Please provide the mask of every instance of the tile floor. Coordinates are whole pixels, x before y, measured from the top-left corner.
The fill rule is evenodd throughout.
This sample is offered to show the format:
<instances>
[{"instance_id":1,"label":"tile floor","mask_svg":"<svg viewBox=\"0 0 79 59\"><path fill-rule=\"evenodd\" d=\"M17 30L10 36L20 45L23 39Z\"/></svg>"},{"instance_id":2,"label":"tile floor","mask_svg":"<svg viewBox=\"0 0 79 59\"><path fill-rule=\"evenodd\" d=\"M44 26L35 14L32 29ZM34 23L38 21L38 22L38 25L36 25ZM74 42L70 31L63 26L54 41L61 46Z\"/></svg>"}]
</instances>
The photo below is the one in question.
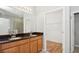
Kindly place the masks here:
<instances>
[{"instance_id":1,"label":"tile floor","mask_svg":"<svg viewBox=\"0 0 79 59\"><path fill-rule=\"evenodd\" d=\"M79 53L79 47L74 47L74 53Z\"/></svg>"},{"instance_id":2,"label":"tile floor","mask_svg":"<svg viewBox=\"0 0 79 59\"><path fill-rule=\"evenodd\" d=\"M49 41L45 42L47 43L47 48L48 52L53 53L62 53L62 44L60 43L53 42Z\"/></svg>"}]
</instances>

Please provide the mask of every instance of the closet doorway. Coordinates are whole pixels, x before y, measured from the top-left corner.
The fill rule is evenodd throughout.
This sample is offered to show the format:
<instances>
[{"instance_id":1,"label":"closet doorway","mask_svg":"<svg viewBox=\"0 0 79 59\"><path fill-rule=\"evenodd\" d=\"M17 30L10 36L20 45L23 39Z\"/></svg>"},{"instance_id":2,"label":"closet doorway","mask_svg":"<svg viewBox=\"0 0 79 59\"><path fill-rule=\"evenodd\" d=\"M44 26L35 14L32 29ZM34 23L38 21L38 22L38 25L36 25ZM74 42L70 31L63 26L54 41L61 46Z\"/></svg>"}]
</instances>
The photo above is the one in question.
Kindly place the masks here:
<instances>
[{"instance_id":1,"label":"closet doorway","mask_svg":"<svg viewBox=\"0 0 79 59\"><path fill-rule=\"evenodd\" d=\"M45 26L46 40L46 48L49 53L62 53L63 49L62 44L63 46L63 41L62 43L63 37L63 9L61 8L59 9L58 9L51 11L47 13L46 12L45 19L46 20L45 23L46 26Z\"/></svg>"}]
</instances>

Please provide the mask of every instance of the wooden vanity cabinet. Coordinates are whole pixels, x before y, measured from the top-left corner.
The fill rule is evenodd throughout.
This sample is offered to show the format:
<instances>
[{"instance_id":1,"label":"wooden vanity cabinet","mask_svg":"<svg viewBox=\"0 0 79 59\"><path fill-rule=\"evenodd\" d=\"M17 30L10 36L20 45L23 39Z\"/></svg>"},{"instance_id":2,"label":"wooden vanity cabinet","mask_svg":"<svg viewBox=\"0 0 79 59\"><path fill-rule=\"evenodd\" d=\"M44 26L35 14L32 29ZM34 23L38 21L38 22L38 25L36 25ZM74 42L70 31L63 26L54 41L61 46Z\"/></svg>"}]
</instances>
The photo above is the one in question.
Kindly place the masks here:
<instances>
[{"instance_id":1,"label":"wooden vanity cabinet","mask_svg":"<svg viewBox=\"0 0 79 59\"><path fill-rule=\"evenodd\" d=\"M29 53L30 52L29 47L30 49L29 44L30 43L25 43L27 44L24 44L20 46L19 45L20 51L20 53Z\"/></svg>"},{"instance_id":2,"label":"wooden vanity cabinet","mask_svg":"<svg viewBox=\"0 0 79 59\"><path fill-rule=\"evenodd\" d=\"M37 42L38 44L38 51L39 53L42 49L42 38L40 38L42 37L38 38Z\"/></svg>"},{"instance_id":3,"label":"wooden vanity cabinet","mask_svg":"<svg viewBox=\"0 0 79 59\"><path fill-rule=\"evenodd\" d=\"M32 38L30 42L30 52L32 53L36 53L37 51L37 40L33 40L36 38Z\"/></svg>"},{"instance_id":4,"label":"wooden vanity cabinet","mask_svg":"<svg viewBox=\"0 0 79 59\"><path fill-rule=\"evenodd\" d=\"M3 52L6 53L18 53L19 52L19 48L17 47L14 47L10 48L7 49L1 51Z\"/></svg>"},{"instance_id":5,"label":"wooden vanity cabinet","mask_svg":"<svg viewBox=\"0 0 79 59\"><path fill-rule=\"evenodd\" d=\"M29 39L23 39L25 40L21 40L8 43L2 44L0 45L1 47L0 52L9 53L22 53L29 52Z\"/></svg>"},{"instance_id":6,"label":"wooden vanity cabinet","mask_svg":"<svg viewBox=\"0 0 79 59\"><path fill-rule=\"evenodd\" d=\"M41 51L42 49L42 36L38 36L36 37L32 37L29 39L24 39L12 42L11 42L0 44L0 52L7 53L36 53Z\"/></svg>"},{"instance_id":7,"label":"wooden vanity cabinet","mask_svg":"<svg viewBox=\"0 0 79 59\"><path fill-rule=\"evenodd\" d=\"M42 36L36 36L38 37L31 38L30 41L30 52L33 53L40 52L42 49Z\"/></svg>"}]
</instances>

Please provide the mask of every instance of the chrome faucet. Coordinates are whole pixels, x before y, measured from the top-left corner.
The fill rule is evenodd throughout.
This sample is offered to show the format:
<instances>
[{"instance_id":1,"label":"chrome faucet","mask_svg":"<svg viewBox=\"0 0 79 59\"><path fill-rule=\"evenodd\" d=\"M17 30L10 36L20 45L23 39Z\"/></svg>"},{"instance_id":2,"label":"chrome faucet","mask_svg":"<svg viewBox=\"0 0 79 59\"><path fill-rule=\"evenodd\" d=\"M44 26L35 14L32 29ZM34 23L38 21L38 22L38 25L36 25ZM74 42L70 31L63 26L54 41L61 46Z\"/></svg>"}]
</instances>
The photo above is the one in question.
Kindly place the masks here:
<instances>
[{"instance_id":1,"label":"chrome faucet","mask_svg":"<svg viewBox=\"0 0 79 59\"><path fill-rule=\"evenodd\" d=\"M11 39L12 38L16 37L16 34L14 30L11 31L10 29L9 34L11 35Z\"/></svg>"},{"instance_id":2,"label":"chrome faucet","mask_svg":"<svg viewBox=\"0 0 79 59\"><path fill-rule=\"evenodd\" d=\"M30 31L30 36L32 36L32 31Z\"/></svg>"},{"instance_id":3,"label":"chrome faucet","mask_svg":"<svg viewBox=\"0 0 79 59\"><path fill-rule=\"evenodd\" d=\"M16 36L16 34L14 30L11 34L11 38L15 38Z\"/></svg>"}]
</instances>

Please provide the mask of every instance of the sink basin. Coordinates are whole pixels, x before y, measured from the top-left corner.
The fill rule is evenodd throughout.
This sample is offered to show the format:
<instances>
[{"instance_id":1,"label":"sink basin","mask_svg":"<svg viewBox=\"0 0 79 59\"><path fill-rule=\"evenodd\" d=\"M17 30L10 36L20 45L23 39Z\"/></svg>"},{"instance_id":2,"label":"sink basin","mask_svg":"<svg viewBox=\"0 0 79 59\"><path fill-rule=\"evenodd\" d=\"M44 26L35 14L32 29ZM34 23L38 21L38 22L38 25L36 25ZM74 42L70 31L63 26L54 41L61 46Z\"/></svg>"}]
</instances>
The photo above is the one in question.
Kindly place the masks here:
<instances>
[{"instance_id":1,"label":"sink basin","mask_svg":"<svg viewBox=\"0 0 79 59\"><path fill-rule=\"evenodd\" d=\"M22 38L20 37L17 37L13 38L8 39L10 40L17 40Z\"/></svg>"},{"instance_id":2,"label":"sink basin","mask_svg":"<svg viewBox=\"0 0 79 59\"><path fill-rule=\"evenodd\" d=\"M38 35L32 35L29 37L34 37Z\"/></svg>"}]
</instances>

